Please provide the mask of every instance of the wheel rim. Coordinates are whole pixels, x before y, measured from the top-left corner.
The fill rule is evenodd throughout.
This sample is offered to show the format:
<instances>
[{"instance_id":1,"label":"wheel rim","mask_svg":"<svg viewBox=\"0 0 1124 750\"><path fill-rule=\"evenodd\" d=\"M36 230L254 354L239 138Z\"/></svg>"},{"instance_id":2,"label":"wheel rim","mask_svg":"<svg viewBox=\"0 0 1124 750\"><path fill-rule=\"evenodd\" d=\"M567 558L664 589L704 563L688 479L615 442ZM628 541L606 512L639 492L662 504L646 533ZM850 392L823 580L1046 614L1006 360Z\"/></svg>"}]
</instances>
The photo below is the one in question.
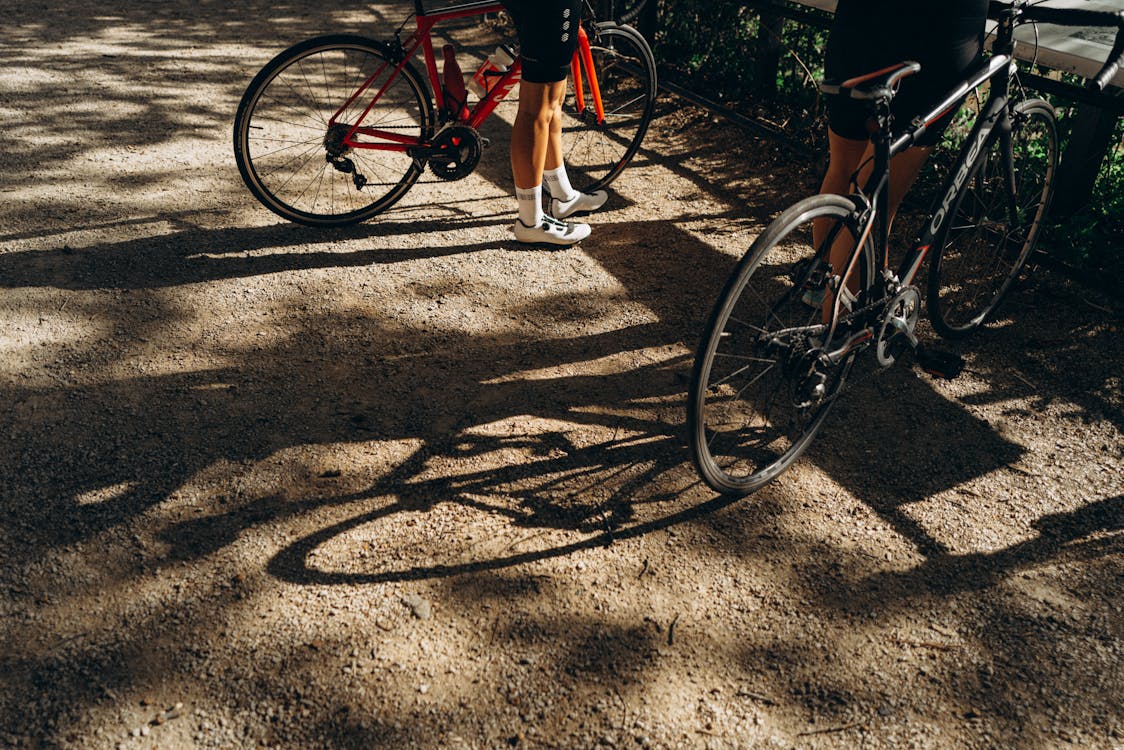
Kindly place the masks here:
<instances>
[{"instance_id":1,"label":"wheel rim","mask_svg":"<svg viewBox=\"0 0 1124 750\"><path fill-rule=\"evenodd\" d=\"M812 256L811 223L809 219L777 239L738 286L726 290L698 357L691 391L692 441L698 467L711 486L720 491L748 492L772 479L796 459L816 433L846 372L849 361L831 373L825 395L817 401L808 398L811 381L802 375L811 362L813 344L805 334L794 334L785 339L795 350L766 345L764 331L812 329L822 318L809 282L809 265L801 262Z\"/></svg>"}]
</instances>

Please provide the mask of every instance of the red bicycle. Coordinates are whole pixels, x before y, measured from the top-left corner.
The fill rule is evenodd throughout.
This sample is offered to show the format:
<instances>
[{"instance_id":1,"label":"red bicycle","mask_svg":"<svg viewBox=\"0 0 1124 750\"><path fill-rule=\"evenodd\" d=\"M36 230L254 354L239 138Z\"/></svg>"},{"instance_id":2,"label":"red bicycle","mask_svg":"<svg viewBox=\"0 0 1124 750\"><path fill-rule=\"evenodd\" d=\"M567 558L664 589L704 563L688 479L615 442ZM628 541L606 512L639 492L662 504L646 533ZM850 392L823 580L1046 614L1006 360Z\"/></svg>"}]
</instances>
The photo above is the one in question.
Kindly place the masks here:
<instances>
[{"instance_id":1,"label":"red bicycle","mask_svg":"<svg viewBox=\"0 0 1124 750\"><path fill-rule=\"evenodd\" d=\"M447 63L441 76L430 32L439 22L502 11L499 2L471 2L427 12L421 0L414 0L415 12L402 23L391 42L350 35L329 35L306 40L280 53L256 75L240 101L234 125L234 151L246 187L268 208L288 220L313 226L342 226L364 221L389 208L406 194L427 166L441 180L459 180L473 173L488 142L477 131L501 101L512 93L520 80L521 58L496 74L486 93L469 108L459 67ZM656 92L656 68L650 47L638 31L625 24L596 21L586 2L564 108L563 146L565 160L575 186L588 193L612 182L636 154L652 116ZM420 47L425 73L421 75L413 62ZM403 40L402 33L412 17L416 30Z\"/></svg>"}]
</instances>

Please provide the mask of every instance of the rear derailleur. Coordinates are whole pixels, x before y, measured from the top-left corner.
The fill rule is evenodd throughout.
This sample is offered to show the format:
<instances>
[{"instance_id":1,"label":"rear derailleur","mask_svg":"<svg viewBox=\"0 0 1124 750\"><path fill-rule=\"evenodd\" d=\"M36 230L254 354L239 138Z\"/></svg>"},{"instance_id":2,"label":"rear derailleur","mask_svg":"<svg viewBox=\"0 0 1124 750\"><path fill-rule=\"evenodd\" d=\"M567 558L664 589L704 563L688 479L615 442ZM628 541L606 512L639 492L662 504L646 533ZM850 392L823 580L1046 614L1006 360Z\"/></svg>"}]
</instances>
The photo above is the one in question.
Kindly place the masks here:
<instances>
[{"instance_id":1,"label":"rear derailleur","mask_svg":"<svg viewBox=\"0 0 1124 750\"><path fill-rule=\"evenodd\" d=\"M357 190L362 190L368 182L367 177L358 171L353 160L344 155L351 150L346 144L347 135L350 131L350 126L343 124L337 124L330 126L324 138L323 144L325 148L325 160L339 172L352 175L352 181Z\"/></svg>"}]
</instances>

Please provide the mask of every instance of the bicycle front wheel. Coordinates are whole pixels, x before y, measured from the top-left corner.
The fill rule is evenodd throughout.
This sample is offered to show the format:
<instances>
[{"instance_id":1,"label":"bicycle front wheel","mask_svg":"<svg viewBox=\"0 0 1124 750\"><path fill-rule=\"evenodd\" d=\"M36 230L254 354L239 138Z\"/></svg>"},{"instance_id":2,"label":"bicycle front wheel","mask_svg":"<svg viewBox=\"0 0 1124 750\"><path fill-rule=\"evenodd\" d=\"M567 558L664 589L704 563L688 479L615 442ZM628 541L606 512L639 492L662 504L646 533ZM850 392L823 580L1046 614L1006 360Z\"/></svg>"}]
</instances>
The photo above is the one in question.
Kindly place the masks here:
<instances>
[{"instance_id":1,"label":"bicycle front wheel","mask_svg":"<svg viewBox=\"0 0 1124 750\"><path fill-rule=\"evenodd\" d=\"M759 488L788 468L805 450L821 426L853 361L854 352L834 367L824 368L818 357L824 331L821 302L830 273L828 250L835 241L858 242L854 203L842 196L824 195L807 198L784 212L760 235L732 273L712 311L696 355L688 398L688 428L693 461L708 486L725 494L746 494ZM861 250L860 285L865 290L873 274L873 258L869 244ZM819 247L813 243L812 228L817 221L826 231Z\"/></svg>"},{"instance_id":2,"label":"bicycle front wheel","mask_svg":"<svg viewBox=\"0 0 1124 750\"><path fill-rule=\"evenodd\" d=\"M974 172L954 199L949 215L933 244L936 249L929 275L928 310L934 329L945 338L960 338L976 330L990 318L1019 275L1036 244L1052 198L1058 155L1057 127L1053 107L1043 100L1026 100L1012 107L1010 139L997 127L984 153L979 155Z\"/></svg>"},{"instance_id":3,"label":"bicycle front wheel","mask_svg":"<svg viewBox=\"0 0 1124 750\"><path fill-rule=\"evenodd\" d=\"M234 152L239 169L246 186L266 207L288 220L314 226L344 226L365 220L395 204L417 180L424 165L406 153L401 144L423 140L432 135L434 118L428 88L409 62L399 71L383 44L360 36L334 35L309 39L279 54L256 75L242 98L234 123ZM354 139L377 148L354 148L344 142L352 127L361 120L364 128L376 129L386 136L355 134ZM377 95L378 99L364 117L363 112Z\"/></svg>"},{"instance_id":4,"label":"bicycle front wheel","mask_svg":"<svg viewBox=\"0 0 1124 750\"><path fill-rule=\"evenodd\" d=\"M645 39L633 28L610 23L598 23L590 34L593 67L603 104L604 120L599 122L588 80L578 81L570 80L564 107L562 140L563 156L574 186L586 193L606 187L623 171L639 149L653 114L656 95L656 69L653 55ZM578 86L584 94L584 107L579 109L577 105ZM591 73L587 72L582 77L588 79Z\"/></svg>"}]
</instances>

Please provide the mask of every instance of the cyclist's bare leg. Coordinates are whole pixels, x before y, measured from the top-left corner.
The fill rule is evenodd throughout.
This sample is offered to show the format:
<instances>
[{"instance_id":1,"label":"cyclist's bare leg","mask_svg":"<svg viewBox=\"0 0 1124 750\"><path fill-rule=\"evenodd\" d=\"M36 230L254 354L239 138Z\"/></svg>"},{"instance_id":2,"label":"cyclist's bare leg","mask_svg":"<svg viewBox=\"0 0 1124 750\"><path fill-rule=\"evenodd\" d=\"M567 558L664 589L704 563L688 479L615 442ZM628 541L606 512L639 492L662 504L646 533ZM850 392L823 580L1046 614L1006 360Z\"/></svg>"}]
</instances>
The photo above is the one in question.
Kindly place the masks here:
<instances>
[{"instance_id":1,"label":"cyclist's bare leg","mask_svg":"<svg viewBox=\"0 0 1124 750\"><path fill-rule=\"evenodd\" d=\"M861 184L866 182L873 168L873 146L869 141L848 139L838 135L829 128L829 166L820 190L820 194L835 194L846 195L852 193L851 176L863 165L857 181ZM889 220L891 224L905 195L918 176L932 150L930 147L913 147L891 159L889 194ZM834 243L829 252L829 259L836 273L841 273L854 247L848 235L843 233ZM826 221L816 221L813 227L813 241L818 248L831 228ZM824 320L829 320L833 297L829 289L824 301ZM846 280L847 287L853 294L858 292L859 279L853 275Z\"/></svg>"},{"instance_id":2,"label":"cyclist's bare leg","mask_svg":"<svg viewBox=\"0 0 1124 750\"><path fill-rule=\"evenodd\" d=\"M561 106L565 96L566 80L547 83L522 81L518 108L511 141L511 157L519 216L513 228L517 240L526 243L545 243L559 245L571 245L588 237L591 231L588 224L577 222L564 222L546 217L542 204L544 170L548 168L558 169L562 162L561 132L562 128Z\"/></svg>"},{"instance_id":3,"label":"cyclist's bare leg","mask_svg":"<svg viewBox=\"0 0 1124 750\"><path fill-rule=\"evenodd\" d=\"M515 184L518 189L532 189L542 184L543 170L556 168L562 164L561 136L562 120L561 107L565 97L566 80L555 83L536 83L524 81L520 83L519 104L511 139L511 160Z\"/></svg>"},{"instance_id":4,"label":"cyclist's bare leg","mask_svg":"<svg viewBox=\"0 0 1124 750\"><path fill-rule=\"evenodd\" d=\"M547 153L544 165L545 170L553 170L563 166L563 156L561 136L563 119L562 114L562 108L566 91L566 82L562 81L558 91L554 92L552 116L550 127Z\"/></svg>"}]
</instances>

